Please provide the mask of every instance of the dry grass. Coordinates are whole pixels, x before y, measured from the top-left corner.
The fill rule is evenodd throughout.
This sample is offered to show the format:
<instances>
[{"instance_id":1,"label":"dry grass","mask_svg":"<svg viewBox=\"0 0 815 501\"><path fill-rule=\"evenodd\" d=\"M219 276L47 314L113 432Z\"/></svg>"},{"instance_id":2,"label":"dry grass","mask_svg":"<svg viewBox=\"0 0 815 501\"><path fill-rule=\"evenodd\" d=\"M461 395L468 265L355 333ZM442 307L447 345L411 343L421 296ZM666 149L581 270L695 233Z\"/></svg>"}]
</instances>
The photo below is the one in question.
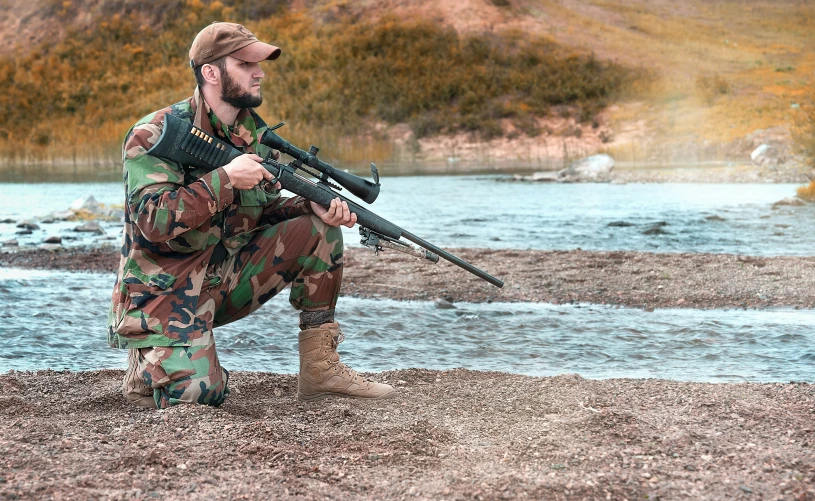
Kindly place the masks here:
<instances>
[{"instance_id":1,"label":"dry grass","mask_svg":"<svg viewBox=\"0 0 815 501\"><path fill-rule=\"evenodd\" d=\"M317 32L344 19L354 24L376 26L389 17L427 20L436 25L454 27L463 39L469 34L517 32L552 40L581 54L595 53L600 60L615 60L625 66L650 70L654 78L629 85L627 94L606 115L618 138L625 129L638 128L653 139L648 145L639 140L616 141L606 148L621 159L644 161L655 155L649 144L726 144L757 130L791 123L799 113L805 87L815 80L815 55L810 44L815 27L815 7L810 0L725 0L720 2L647 0L510 0L501 3L488 0L412 0L377 0L369 2L342 0L318 0L304 4L295 1L289 6L295 17L276 23L249 23L253 29L284 44L305 71L317 63L318 56L332 58L335 54L312 50ZM264 110L266 116L289 120L288 133L292 141L318 143L326 152L352 163L386 160L395 152L386 135L376 133L377 126L390 121L373 115L343 132L342 126L329 131L318 123L310 123L296 112L279 107ZM185 72L164 70L146 73L136 101L121 107L123 115L109 131L93 131L93 123L80 127L78 139L93 137L100 142L116 143L134 117L152 110L156 103L172 102L188 92L154 90L153 81L170 81L169 89L187 88L189 80ZM263 4L269 12L254 12L261 4L252 0L232 0L214 4L220 15L266 15L287 5L282 1ZM177 21L190 29L204 21L206 4L196 0L160 0L147 10L159 11L164 4L181 5L186 17ZM119 0L89 0L64 4L55 0L39 0L67 16L81 4L93 4L92 13L102 12L100 4L126 5ZM301 75L287 81L287 92L305 85L312 95L330 92L329 82L313 81L320 76ZM437 133L439 120L430 113L420 113L409 122L421 133ZM19 142L0 147L0 156L7 158L43 158L27 146L21 154ZM174 49L184 53L187 42L164 37L164 60ZM528 105L503 107L503 113L514 113L522 126ZM118 152L108 147L93 150L97 157L118 158ZM77 146L49 155L61 158L73 156ZM64 128L76 121L56 119L50 125ZM34 142L50 129L31 131ZM10 124L0 122L0 140ZM171 28L172 20L164 19L163 29ZM311 111L316 114L326 111L323 105ZM270 103L276 101L280 94L271 93ZM535 134L533 121L531 127L520 129Z\"/></svg>"},{"instance_id":2,"label":"dry grass","mask_svg":"<svg viewBox=\"0 0 815 501\"><path fill-rule=\"evenodd\" d=\"M807 82L812 82L815 69L815 54L811 49L812 34L815 29L815 8L810 1L792 0L773 1L753 0L733 0L717 2L694 0L684 2L595 0L587 3L566 1L545 4L543 14L555 14L542 24L559 25L566 28L549 30L559 41L585 47L607 57L617 57L625 63L654 69L662 77L659 83L636 97L649 105L647 110L622 108L614 117L618 122L644 118L671 137L693 136L716 142L728 142L756 130L790 123L795 112L791 105L797 103ZM728 92L711 92L709 87L698 83L713 80L728 88Z\"/></svg>"},{"instance_id":3,"label":"dry grass","mask_svg":"<svg viewBox=\"0 0 815 501\"><path fill-rule=\"evenodd\" d=\"M466 35L425 20L409 21L390 16L366 21L340 11L318 22L301 12L291 12L281 5L269 11L260 0L220 2L157 0L148 4L131 5L120 0L107 0L98 4L88 29L72 28L66 38L0 59L0 82L8 91L0 96L0 154L14 162L38 162L96 156L113 159L127 127L138 118L190 94L193 74L185 66L186 47L197 31L216 19L238 19L258 9L259 20L242 20L263 39L273 40L285 48L284 57L266 67L264 116L292 122L286 135L298 144L317 142L330 158L350 161L387 159L393 155L393 147L384 134L376 132L379 124L409 123L416 137L465 131L484 138L503 135L502 119L533 137L539 133L535 117L546 116L554 106L567 106L584 121L589 120L632 78L632 72L617 64L566 51L550 40L514 30ZM85 3L48 0L54 17L68 20L79 14ZM25 131L6 125L26 120L36 125ZM181 17L171 17L179 8L186 13Z\"/></svg>"}]
</instances>

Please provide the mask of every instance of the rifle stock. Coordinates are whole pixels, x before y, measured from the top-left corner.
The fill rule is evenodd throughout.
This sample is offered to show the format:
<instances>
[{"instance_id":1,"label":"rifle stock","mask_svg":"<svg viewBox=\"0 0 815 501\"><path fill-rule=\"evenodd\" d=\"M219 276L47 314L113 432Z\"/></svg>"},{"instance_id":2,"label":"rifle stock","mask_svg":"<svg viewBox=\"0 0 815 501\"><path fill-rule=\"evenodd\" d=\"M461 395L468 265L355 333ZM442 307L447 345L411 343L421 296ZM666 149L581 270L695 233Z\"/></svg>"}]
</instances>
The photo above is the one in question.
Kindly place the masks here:
<instances>
[{"instance_id":1,"label":"rifle stock","mask_svg":"<svg viewBox=\"0 0 815 501\"><path fill-rule=\"evenodd\" d=\"M351 211L357 215L357 223L363 227L398 241L403 236L408 240L473 274L499 288L503 287L503 282L463 260L406 231L331 189L327 185L315 182L298 174L296 168L268 158L261 163L280 183L283 188L325 207L330 205L331 200L339 198L347 203ZM223 166L242 154L238 149L198 129L191 124L167 113L160 137L147 153L154 156L170 160L185 166L213 169Z\"/></svg>"}]
</instances>

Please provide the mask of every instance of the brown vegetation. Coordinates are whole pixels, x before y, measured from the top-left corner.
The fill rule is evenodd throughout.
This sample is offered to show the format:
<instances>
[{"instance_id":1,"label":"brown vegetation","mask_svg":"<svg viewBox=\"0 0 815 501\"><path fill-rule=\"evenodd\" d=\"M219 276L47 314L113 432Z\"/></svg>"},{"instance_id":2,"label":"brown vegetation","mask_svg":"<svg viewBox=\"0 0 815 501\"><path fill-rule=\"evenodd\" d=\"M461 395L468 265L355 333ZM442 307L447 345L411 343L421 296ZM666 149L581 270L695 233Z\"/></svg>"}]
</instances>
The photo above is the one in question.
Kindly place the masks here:
<instances>
[{"instance_id":1,"label":"brown vegetation","mask_svg":"<svg viewBox=\"0 0 815 501\"><path fill-rule=\"evenodd\" d=\"M283 46L285 56L265 68L269 75L263 88L268 98L263 110L269 120L286 119L296 124L286 134L302 143L322 137L327 139L367 134L372 123L410 123L416 136L467 131L488 138L504 134L500 120L507 119L530 136L539 134L535 117L546 115L552 106L569 105L578 110L581 120L589 120L631 77L631 72L616 64L565 51L551 40L516 31L461 36L454 30L426 21L403 21L390 16L372 21L341 13L316 21L302 12L289 11L283 2L172 0L133 3L116 0L106 0L94 12L95 18L84 28L72 28L63 39L0 59L0 82L6 90L0 98L0 152L10 158L86 157L91 151L113 157L128 126L143 115L191 94L192 72L186 66L187 47L197 31L214 20L228 19L244 22L261 37ZM67 20L79 14L83 2L48 2L50 15ZM10 126L24 122L34 125L23 129Z\"/></svg>"},{"instance_id":2,"label":"brown vegetation","mask_svg":"<svg viewBox=\"0 0 815 501\"><path fill-rule=\"evenodd\" d=\"M535 0L377 0L363 3L346 0L277 0L265 3L255 0L126 2L122 0L0 0L0 47L8 48L13 41L28 49L45 40L48 51L68 37L92 33L100 22L117 14L137 28L135 42L151 59L158 58L172 70L155 76L169 87L147 86L135 100L135 88L118 94L125 118L101 127L90 119L76 126L74 136L86 144L78 148L71 139L49 144L51 153L33 152L33 143L44 139L39 129L16 142L1 139L18 129L0 113L0 159L26 152L27 158L100 159L115 162L119 153L114 145L102 152L101 144L117 145L128 126L138 117L127 99L145 113L188 94L192 82L183 57L190 40L166 38L167 29L188 38L209 19L259 19L247 25L284 45L286 59L271 66L264 117L289 121L286 133L294 142L319 144L325 154L359 167L363 160L442 161L458 156L459 146L424 156L426 141L436 144L481 144L502 158L542 139L557 143L562 137L586 143L574 151L605 151L620 161L659 163L748 160L755 135L771 129L785 151L791 140L786 128L796 115L815 68L810 42L815 18L810 0L726 0L721 2L649 0L622 2L608 0L539 2ZM523 95L478 95L482 107L477 114L468 113L468 98L445 96L445 73L458 76L448 64L429 64L420 56L416 74L400 73L404 69L386 63L386 81L353 77L354 66L377 62L347 57L347 49L380 40L385 24L417 34L417 25L400 21L421 18L437 41L455 32L461 53L470 37L483 38L497 51L519 35L527 47L556 40L561 54L596 54L596 60L617 62L629 68L648 68L652 77L624 84L630 99L600 98L565 107L555 106L546 121L567 113L581 120L605 101L615 103L599 117L600 127L609 129L601 143L551 131ZM119 74L94 74L73 82L79 96L83 87L91 87L90 99L96 99L96 87ZM336 72L348 71L357 97L336 85ZM499 132L498 122L509 147L493 151L493 141L482 140ZM417 99L426 90L441 99L416 108ZM546 164L554 149L539 148L545 158L533 158L531 164ZM486 118L473 135L468 117ZM72 117L54 125L58 130L83 120ZM340 116L327 126L315 116ZM329 69L321 68L316 56L327 57ZM126 55L121 40L110 47ZM25 51L2 50L18 59ZM331 41L354 42L349 45L329 45ZM518 81L509 75L500 86ZM480 90L476 70L472 84ZM392 127L395 117L408 117ZM392 141L397 137L406 138L404 144ZM138 77L150 84L150 75ZM462 162L449 168L466 168ZM410 83L394 85L400 79Z\"/></svg>"}]
</instances>

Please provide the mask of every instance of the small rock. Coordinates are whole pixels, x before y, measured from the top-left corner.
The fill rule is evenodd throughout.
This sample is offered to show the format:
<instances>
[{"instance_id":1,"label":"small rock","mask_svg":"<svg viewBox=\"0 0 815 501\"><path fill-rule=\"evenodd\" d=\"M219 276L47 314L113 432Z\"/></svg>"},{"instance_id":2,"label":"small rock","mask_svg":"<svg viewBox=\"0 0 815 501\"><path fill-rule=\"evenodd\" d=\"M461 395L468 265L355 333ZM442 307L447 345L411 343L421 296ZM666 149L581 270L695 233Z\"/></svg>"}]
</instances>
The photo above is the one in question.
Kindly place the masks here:
<instances>
[{"instance_id":1,"label":"small rock","mask_svg":"<svg viewBox=\"0 0 815 501\"><path fill-rule=\"evenodd\" d=\"M435 304L436 308L443 309L452 309L456 308L453 304L446 300L441 298L440 298L435 301Z\"/></svg>"},{"instance_id":2,"label":"small rock","mask_svg":"<svg viewBox=\"0 0 815 501\"><path fill-rule=\"evenodd\" d=\"M108 211L105 215L107 219L114 221L119 221L123 222L125 213L122 209L112 209Z\"/></svg>"},{"instance_id":3,"label":"small rock","mask_svg":"<svg viewBox=\"0 0 815 501\"><path fill-rule=\"evenodd\" d=\"M25 220L27 221L22 221L15 226L18 228L22 228L26 230L37 230L41 228L35 223L30 221Z\"/></svg>"},{"instance_id":4,"label":"small rock","mask_svg":"<svg viewBox=\"0 0 815 501\"><path fill-rule=\"evenodd\" d=\"M525 179L533 182L553 182L557 181L558 177L558 172L536 172Z\"/></svg>"},{"instance_id":5,"label":"small rock","mask_svg":"<svg viewBox=\"0 0 815 501\"><path fill-rule=\"evenodd\" d=\"M805 206L806 202L797 197L786 197L781 200L773 204L771 207L776 208L780 206Z\"/></svg>"},{"instance_id":6,"label":"small rock","mask_svg":"<svg viewBox=\"0 0 815 501\"><path fill-rule=\"evenodd\" d=\"M664 230L661 225L653 225L641 232L644 235L666 235L671 234Z\"/></svg>"},{"instance_id":7,"label":"small rock","mask_svg":"<svg viewBox=\"0 0 815 501\"><path fill-rule=\"evenodd\" d=\"M682 298L678 300L677 300L676 304L680 305L685 303L687 301L683 298Z\"/></svg>"},{"instance_id":8,"label":"small rock","mask_svg":"<svg viewBox=\"0 0 815 501\"><path fill-rule=\"evenodd\" d=\"M8 240L2 243L5 246L9 247L18 246L19 244L17 240L15 239L10 239L12 240Z\"/></svg>"},{"instance_id":9,"label":"small rock","mask_svg":"<svg viewBox=\"0 0 815 501\"><path fill-rule=\"evenodd\" d=\"M739 489L748 494L750 494L753 492L752 489L747 486L743 485L741 485L740 484Z\"/></svg>"},{"instance_id":10,"label":"small rock","mask_svg":"<svg viewBox=\"0 0 815 501\"><path fill-rule=\"evenodd\" d=\"M49 236L44 242L44 243L49 244L61 244L62 241L61 237L57 236Z\"/></svg>"},{"instance_id":11,"label":"small rock","mask_svg":"<svg viewBox=\"0 0 815 501\"><path fill-rule=\"evenodd\" d=\"M15 234L20 235L31 235L33 231L25 229L27 230L22 230L15 232Z\"/></svg>"},{"instance_id":12,"label":"small rock","mask_svg":"<svg viewBox=\"0 0 815 501\"><path fill-rule=\"evenodd\" d=\"M4 219L0 219L0 224L15 224L16 222L16 220L8 218Z\"/></svg>"},{"instance_id":13,"label":"small rock","mask_svg":"<svg viewBox=\"0 0 815 501\"><path fill-rule=\"evenodd\" d=\"M55 211L50 215L56 220L64 221L67 220L74 220L76 217L75 211L67 210L65 211Z\"/></svg>"},{"instance_id":14,"label":"small rock","mask_svg":"<svg viewBox=\"0 0 815 501\"><path fill-rule=\"evenodd\" d=\"M89 221L73 229L76 232L88 232L104 234L104 231L98 223L93 221Z\"/></svg>"},{"instance_id":15,"label":"small rock","mask_svg":"<svg viewBox=\"0 0 815 501\"><path fill-rule=\"evenodd\" d=\"M716 215L712 215L705 217L705 220L710 221L725 221L726 219L720 216Z\"/></svg>"},{"instance_id":16,"label":"small rock","mask_svg":"<svg viewBox=\"0 0 815 501\"><path fill-rule=\"evenodd\" d=\"M51 224L55 222L56 221L55 218L54 218L50 216L46 216L46 217L40 220L40 223L45 224Z\"/></svg>"},{"instance_id":17,"label":"small rock","mask_svg":"<svg viewBox=\"0 0 815 501\"><path fill-rule=\"evenodd\" d=\"M627 227L634 226L634 224L629 222L623 221L614 221L607 224L607 227Z\"/></svg>"}]
</instances>

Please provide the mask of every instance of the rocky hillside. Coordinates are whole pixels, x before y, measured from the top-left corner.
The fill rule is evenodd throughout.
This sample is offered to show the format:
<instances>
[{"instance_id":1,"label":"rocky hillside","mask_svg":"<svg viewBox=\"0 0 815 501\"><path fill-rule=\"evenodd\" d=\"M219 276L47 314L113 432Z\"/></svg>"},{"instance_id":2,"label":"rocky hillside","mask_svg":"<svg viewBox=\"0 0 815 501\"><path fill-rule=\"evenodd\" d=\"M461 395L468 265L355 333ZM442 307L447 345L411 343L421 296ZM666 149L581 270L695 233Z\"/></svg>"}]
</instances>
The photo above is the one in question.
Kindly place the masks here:
<instances>
[{"instance_id":1,"label":"rocky hillside","mask_svg":"<svg viewBox=\"0 0 815 501\"><path fill-rule=\"evenodd\" d=\"M11 120L32 114L36 104L60 95L47 117L81 126L71 137L55 137L52 128L25 132L27 145L59 145L51 160L82 155L88 148L65 150L93 136L99 159L115 158L115 146L124 130L139 114L188 93L192 78L182 67L189 35L212 19L237 19L283 46L286 55L267 80L268 107L262 111L270 120L287 119L290 137L315 142L349 164L371 160L435 162L455 170L465 164L559 166L566 159L599 151L634 162L748 161L750 152L761 143L773 144L781 163L791 157L789 130L815 70L815 55L808 47L815 22L812 5L803 0L649 1L417 0L218 1L172 0L136 3L123 0L0 0L0 36L7 87L19 89L1 104L0 141L8 141L1 154L32 159L30 150L21 157ZM101 132L98 117L113 104L116 111ZM88 74L109 88L88 88ZM44 89L49 76L64 88ZM89 47L112 52L89 58ZM154 41L163 51L157 59Z\"/></svg>"}]
</instances>

